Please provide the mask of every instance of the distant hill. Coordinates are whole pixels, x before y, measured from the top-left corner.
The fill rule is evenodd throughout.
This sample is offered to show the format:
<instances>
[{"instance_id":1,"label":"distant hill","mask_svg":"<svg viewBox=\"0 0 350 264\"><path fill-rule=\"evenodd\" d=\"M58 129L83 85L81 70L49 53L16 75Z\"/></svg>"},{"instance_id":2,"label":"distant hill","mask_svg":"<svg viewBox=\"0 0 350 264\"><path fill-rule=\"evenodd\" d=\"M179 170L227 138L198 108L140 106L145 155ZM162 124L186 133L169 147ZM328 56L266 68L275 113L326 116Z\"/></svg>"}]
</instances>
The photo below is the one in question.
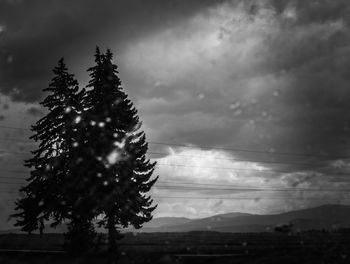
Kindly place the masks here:
<instances>
[{"instance_id":1,"label":"distant hill","mask_svg":"<svg viewBox=\"0 0 350 264\"><path fill-rule=\"evenodd\" d=\"M324 205L315 208L311 208L284 213L267 215L258 215L236 212L217 215L210 217L198 219L192 219L181 217L165 217L155 218L151 221L145 224L141 229L137 230L130 228L123 230L127 232L177 232L200 231L239 232L260 232L273 231L276 226L286 224L292 224L294 230L326 229L329 230L339 228L350 228L350 206L344 205ZM47 227L44 233L63 233L68 229L63 225L55 229ZM0 231L0 233L19 233L18 229ZM106 230L97 229L101 232Z\"/></svg>"},{"instance_id":2,"label":"distant hill","mask_svg":"<svg viewBox=\"0 0 350 264\"><path fill-rule=\"evenodd\" d=\"M324 205L319 207L293 211L285 213L269 215L257 215L238 213L233 213L218 215L206 218L199 219L195 219L178 224L174 224L170 222L166 223L159 227L150 227L145 225L139 232L176 232L199 231L203 231L207 230L225 232L260 232L273 231L277 225L286 224L292 224L295 231L296 230L325 229L332 229L344 227L350 227L350 206L342 205Z\"/></svg>"},{"instance_id":3,"label":"distant hill","mask_svg":"<svg viewBox=\"0 0 350 264\"><path fill-rule=\"evenodd\" d=\"M168 226L179 225L188 223L193 220L188 218L180 217L161 217L159 218L155 218L153 219L149 222L144 224L144 228L159 228Z\"/></svg>"}]
</instances>

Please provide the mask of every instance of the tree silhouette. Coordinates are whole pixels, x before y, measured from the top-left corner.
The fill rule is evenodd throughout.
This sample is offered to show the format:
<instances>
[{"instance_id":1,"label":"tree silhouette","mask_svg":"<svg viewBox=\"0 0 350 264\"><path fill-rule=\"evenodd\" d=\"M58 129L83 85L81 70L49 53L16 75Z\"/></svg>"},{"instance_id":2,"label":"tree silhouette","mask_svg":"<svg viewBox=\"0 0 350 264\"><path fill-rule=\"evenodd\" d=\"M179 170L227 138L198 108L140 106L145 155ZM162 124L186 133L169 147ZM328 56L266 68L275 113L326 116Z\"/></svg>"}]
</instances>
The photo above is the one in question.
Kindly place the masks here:
<instances>
[{"instance_id":1,"label":"tree silhouette","mask_svg":"<svg viewBox=\"0 0 350 264\"><path fill-rule=\"evenodd\" d=\"M108 239L110 252L115 253L117 248L117 241L121 236L118 229L132 225L136 228L141 228L143 223L152 219L152 212L157 207L152 205L153 201L147 194L158 178L151 179L155 166L146 156L148 145L135 108L122 88L116 65L112 63L113 55L109 50L102 55L97 47L95 55L95 66L88 69L91 79L87 88L79 92L78 83L68 72L62 58L53 71L55 75L46 91L51 93L41 103L49 112L32 127L34 135L30 138L40 142L37 150L32 152L33 157L24 163L31 170L27 186L21 188L22 197L16 201L16 226L20 226L23 231L31 232L38 229L42 234L46 222L52 221L50 226L55 227L64 221L68 221L68 232L65 236L66 248L71 252L78 253L91 248L96 234L92 220L98 219L98 224L108 230Z\"/></svg>"},{"instance_id":2,"label":"tree silhouette","mask_svg":"<svg viewBox=\"0 0 350 264\"><path fill-rule=\"evenodd\" d=\"M91 79L84 99L85 121L88 125L84 134L86 137L82 152L84 163L82 168L87 178L90 182L86 184L90 187L89 193L95 200L93 212L100 216L99 225L108 229L108 239L110 252L115 252L117 245L116 241L120 236L118 228L132 225L136 228L140 228L143 223L152 219L151 213L157 207L152 205L153 200L146 194L156 181L158 177L151 180L155 165L146 156L148 145L145 140L145 133L140 131L141 123L137 115L137 111L121 87L121 82L118 76L117 66L112 61L112 54L109 50L102 55L97 47L95 55L95 65L89 69Z\"/></svg>"},{"instance_id":3,"label":"tree silhouette","mask_svg":"<svg viewBox=\"0 0 350 264\"><path fill-rule=\"evenodd\" d=\"M30 138L40 142L38 149L32 152L33 156L31 159L25 161L25 166L31 169L30 176L28 180L28 184L20 190L24 197L16 201L16 210L20 212L12 216L17 217L16 226L20 226L22 230L30 233L39 228L41 235L45 226L45 222L52 221L50 226L55 227L65 220L70 219L69 227L69 231L66 237L67 243L75 249L84 247L89 240L87 235L84 236L84 230L90 230L87 225L92 220L87 220L83 221L84 217L74 210L75 191L73 192L76 175L72 175L74 159L76 155L76 149L81 129L78 128L78 119L82 113L81 103L83 95L85 91L78 92L78 83L72 74L69 74L62 58L53 70L55 76L47 89L42 90L50 93L40 104L48 110L47 115L39 120L31 127L34 134Z\"/></svg>"}]
</instances>

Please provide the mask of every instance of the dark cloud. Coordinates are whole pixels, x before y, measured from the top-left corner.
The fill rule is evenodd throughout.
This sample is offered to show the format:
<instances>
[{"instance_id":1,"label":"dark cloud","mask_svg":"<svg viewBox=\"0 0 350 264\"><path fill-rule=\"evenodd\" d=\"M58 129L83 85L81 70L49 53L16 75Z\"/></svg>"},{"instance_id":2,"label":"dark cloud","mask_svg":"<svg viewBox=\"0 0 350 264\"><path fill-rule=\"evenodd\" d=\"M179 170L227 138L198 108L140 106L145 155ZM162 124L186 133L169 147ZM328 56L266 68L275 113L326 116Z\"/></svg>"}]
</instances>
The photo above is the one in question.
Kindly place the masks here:
<instances>
[{"instance_id":1,"label":"dark cloud","mask_svg":"<svg viewBox=\"0 0 350 264\"><path fill-rule=\"evenodd\" d=\"M93 61L92 54L96 43L104 48L109 46L115 53L123 85L138 110L149 141L188 144L199 147L196 151L176 149L179 153L192 156L179 159L175 154L169 162L182 164L195 165L193 169L165 167L159 172L165 177L196 182L219 183L226 174L228 179L235 179L255 185L258 179L277 186L317 187L340 186L347 187L347 182L337 172L349 172L343 167L334 168L333 164L346 164L350 153L349 145L350 117L350 47L350 3L346 0L284 0L182 1L178 0L84 1L33 0L29 1L0 1L0 92L12 98L6 103L10 117L6 116L4 123L9 126L17 126L23 119L27 124L41 113L39 108L33 107L28 108L27 102L36 102L44 96L41 90L47 86L51 77L51 70L61 56L65 56L69 67L83 86L87 78L85 70ZM260 165L267 170L285 170L291 173L255 173L256 181L250 181L251 171L235 173L195 168L199 163L202 167L214 165L224 167L241 165L243 169ZM249 159L258 162L240 164L236 162L215 163L219 160L203 159L200 155L212 157L219 154L225 155L221 158ZM168 150L167 146L150 144L151 150L164 153ZM242 203L225 201L221 206L227 210ZM177 212L182 212L183 202L169 207L169 211L178 206ZM6 145L2 148L17 151L20 146ZM237 149L248 149L261 151L257 153L237 151ZM199 146L213 146L208 153ZM289 198L279 203L291 206ZM293 163L313 163L310 167ZM303 206L313 204L305 198ZM234 149L220 152L214 148ZM262 208L259 200L253 208ZM275 207L270 201L265 208ZM172 155L163 154L164 161ZM278 151L287 155L276 155Z\"/></svg>"},{"instance_id":2,"label":"dark cloud","mask_svg":"<svg viewBox=\"0 0 350 264\"><path fill-rule=\"evenodd\" d=\"M137 77L124 76L130 92L141 94L139 104L148 124L158 129L150 133L164 139L219 147L243 145L283 152L307 154L317 156L343 157L348 155L348 134L350 115L348 110L350 98L349 88L350 50L348 46L350 40L349 23L349 3L345 1L289 1L230 1L216 13L204 13L217 22L217 29L204 18L202 27L192 22L185 27L172 26L168 35L152 35L154 39L147 38L138 44L143 50L135 48L125 56L131 56L139 52L144 61L137 61L131 66ZM206 42L205 35L218 31L218 46L201 51L202 45ZM202 42L196 42L195 34L200 35ZM223 51L215 58L215 52L222 48ZM143 90L133 90L133 87L147 87ZM152 65L152 69L145 73L147 65ZM174 57L180 57L178 65ZM289 159L301 159L290 155ZM128 63L122 67L128 70ZM145 62L145 67L138 66ZM233 107L237 102L240 107Z\"/></svg>"},{"instance_id":3,"label":"dark cloud","mask_svg":"<svg viewBox=\"0 0 350 264\"><path fill-rule=\"evenodd\" d=\"M95 45L100 45L104 47L109 47L118 52L122 52L124 46L128 44L132 39L138 38L177 22L181 23L194 13L198 12L202 9L214 4L218 4L218 1L157 1L153 0L145 2L140 0L126 1L112 1L108 0L100 1L77 1L36 0L32 1L25 1L15 4L11 1L0 1L0 23L5 26L0 47L1 52L0 61L0 91L4 94L10 94L14 99L28 102L36 101L42 97L41 91L48 83L50 76L50 70L61 56L67 56L72 67L78 73L85 70L89 65L76 65L85 57L91 57ZM19 93L13 95L14 86L18 89Z\"/></svg>"}]
</instances>

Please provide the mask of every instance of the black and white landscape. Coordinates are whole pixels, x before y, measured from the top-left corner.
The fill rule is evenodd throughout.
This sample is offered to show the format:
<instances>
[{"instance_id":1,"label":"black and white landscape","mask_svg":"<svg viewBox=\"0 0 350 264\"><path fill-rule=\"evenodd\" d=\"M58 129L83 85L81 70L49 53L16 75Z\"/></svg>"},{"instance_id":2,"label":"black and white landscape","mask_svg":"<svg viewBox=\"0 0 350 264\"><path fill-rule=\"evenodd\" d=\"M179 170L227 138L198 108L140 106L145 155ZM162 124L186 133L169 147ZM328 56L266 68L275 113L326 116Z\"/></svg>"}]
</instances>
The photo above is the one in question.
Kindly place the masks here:
<instances>
[{"instance_id":1,"label":"black and white landscape","mask_svg":"<svg viewBox=\"0 0 350 264\"><path fill-rule=\"evenodd\" d=\"M256 239L259 250L239 248L237 252L253 252L236 263L260 263L257 255L264 256L262 246L270 242L287 246L283 251L295 257L290 263L346 263L350 257L349 242L345 239L350 222L350 3L346 0L117 0L0 0L0 212L1 248L8 250L31 244L31 240L48 245L47 249L64 250L71 256L103 254L103 261L128 260L117 245L132 243L149 245L149 252L137 259L147 259L148 254L161 254L149 262L171 262L177 253L185 254L175 244L190 240L189 252L201 252L200 235L218 242L217 246L211 245L201 254L236 254L232 246L234 239ZM119 234L127 234L126 242L120 239ZM203 263L215 260L198 257ZM25 237L25 233L33 233L33 238ZM275 256L277 263L286 262ZM6 253L0 262L7 262ZM143 242L152 237L150 244ZM12 242L6 246L7 237ZM164 251L159 249L164 241Z\"/></svg>"}]
</instances>

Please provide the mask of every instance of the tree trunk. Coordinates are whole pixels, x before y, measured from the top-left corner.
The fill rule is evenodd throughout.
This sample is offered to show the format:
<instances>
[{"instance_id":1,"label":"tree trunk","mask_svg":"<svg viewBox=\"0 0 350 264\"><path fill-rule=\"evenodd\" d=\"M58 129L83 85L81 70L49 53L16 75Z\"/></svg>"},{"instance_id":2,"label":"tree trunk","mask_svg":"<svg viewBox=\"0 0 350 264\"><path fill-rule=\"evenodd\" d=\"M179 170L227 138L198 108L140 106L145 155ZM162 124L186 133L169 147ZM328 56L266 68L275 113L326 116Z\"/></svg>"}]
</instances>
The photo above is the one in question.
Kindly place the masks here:
<instances>
[{"instance_id":1,"label":"tree trunk","mask_svg":"<svg viewBox=\"0 0 350 264\"><path fill-rule=\"evenodd\" d=\"M112 214L108 216L108 235L109 249L110 253L116 253L117 249L116 238L116 233L115 220L113 215Z\"/></svg>"}]
</instances>

